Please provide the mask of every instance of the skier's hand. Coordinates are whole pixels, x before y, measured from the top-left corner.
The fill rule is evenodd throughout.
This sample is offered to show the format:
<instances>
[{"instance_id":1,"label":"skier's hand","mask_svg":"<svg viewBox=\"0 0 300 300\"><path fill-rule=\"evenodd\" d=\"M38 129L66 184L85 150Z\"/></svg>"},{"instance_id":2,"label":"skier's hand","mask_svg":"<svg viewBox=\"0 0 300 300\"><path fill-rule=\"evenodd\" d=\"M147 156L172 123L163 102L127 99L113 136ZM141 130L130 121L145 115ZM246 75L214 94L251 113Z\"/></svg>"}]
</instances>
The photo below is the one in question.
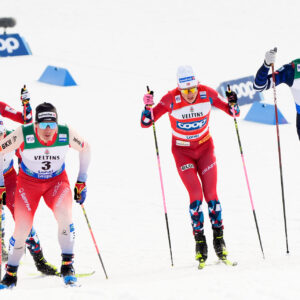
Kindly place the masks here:
<instances>
[{"instance_id":1,"label":"skier's hand","mask_svg":"<svg viewBox=\"0 0 300 300\"><path fill-rule=\"evenodd\" d=\"M270 65L275 63L276 55L276 48L274 49L272 49L266 52L265 57L265 64L269 66L270 66Z\"/></svg>"},{"instance_id":2,"label":"skier's hand","mask_svg":"<svg viewBox=\"0 0 300 300\"><path fill-rule=\"evenodd\" d=\"M146 106L150 106L154 105L153 97L153 93L150 92L150 93L145 94L143 98L144 103Z\"/></svg>"},{"instance_id":3,"label":"skier's hand","mask_svg":"<svg viewBox=\"0 0 300 300\"><path fill-rule=\"evenodd\" d=\"M226 90L226 95L228 102L230 114L233 115L238 116L240 112L239 105L238 107L237 100L237 95L234 91L228 90L227 92Z\"/></svg>"},{"instance_id":4,"label":"skier's hand","mask_svg":"<svg viewBox=\"0 0 300 300\"><path fill-rule=\"evenodd\" d=\"M0 186L0 203L3 203L1 204L6 205L6 187L4 186Z\"/></svg>"},{"instance_id":5,"label":"skier's hand","mask_svg":"<svg viewBox=\"0 0 300 300\"><path fill-rule=\"evenodd\" d=\"M85 182L81 182L77 181L75 185L74 192L74 201L75 199L77 203L81 204L85 201L86 197L87 189Z\"/></svg>"},{"instance_id":6,"label":"skier's hand","mask_svg":"<svg viewBox=\"0 0 300 300\"><path fill-rule=\"evenodd\" d=\"M237 94L233 91L226 91L226 95L229 105L233 106L237 104Z\"/></svg>"},{"instance_id":7,"label":"skier's hand","mask_svg":"<svg viewBox=\"0 0 300 300\"><path fill-rule=\"evenodd\" d=\"M32 110L29 102L30 100L30 95L26 87L26 85L25 84L21 90L21 94L20 98L24 107L23 115L23 119L25 124L30 123L31 123L32 119ZM24 116L24 112L25 110L25 114Z\"/></svg>"},{"instance_id":8,"label":"skier's hand","mask_svg":"<svg viewBox=\"0 0 300 300\"><path fill-rule=\"evenodd\" d=\"M21 94L20 98L22 102L23 106L28 104L30 100L30 95L26 87L26 85L24 85L21 90Z\"/></svg>"}]
</instances>

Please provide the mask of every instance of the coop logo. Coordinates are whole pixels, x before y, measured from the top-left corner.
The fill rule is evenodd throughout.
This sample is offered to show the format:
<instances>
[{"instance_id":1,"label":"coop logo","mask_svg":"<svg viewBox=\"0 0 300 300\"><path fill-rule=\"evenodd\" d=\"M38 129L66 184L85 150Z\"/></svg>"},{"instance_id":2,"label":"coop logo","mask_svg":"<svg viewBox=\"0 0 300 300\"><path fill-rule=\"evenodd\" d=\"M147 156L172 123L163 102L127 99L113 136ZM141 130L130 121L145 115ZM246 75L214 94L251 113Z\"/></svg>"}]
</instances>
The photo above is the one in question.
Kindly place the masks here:
<instances>
[{"instance_id":1,"label":"coop logo","mask_svg":"<svg viewBox=\"0 0 300 300\"><path fill-rule=\"evenodd\" d=\"M27 44L23 38L18 35L20 34L11 34L7 35L0 35L0 56L4 57L9 56L28 55L32 54Z\"/></svg>"},{"instance_id":2,"label":"coop logo","mask_svg":"<svg viewBox=\"0 0 300 300\"><path fill-rule=\"evenodd\" d=\"M206 117L205 119L199 121L191 122L187 122L185 123L177 121L177 127L182 130L190 131L199 129L205 126L207 122L207 121Z\"/></svg>"},{"instance_id":3,"label":"coop logo","mask_svg":"<svg viewBox=\"0 0 300 300\"><path fill-rule=\"evenodd\" d=\"M13 38L9 38L5 40L1 39L0 40L0 51L4 51L5 50L9 53L13 53L14 50L18 49L20 45L17 39Z\"/></svg>"},{"instance_id":4,"label":"coop logo","mask_svg":"<svg viewBox=\"0 0 300 300\"><path fill-rule=\"evenodd\" d=\"M230 86L231 90L235 92L236 93L239 100L239 105L247 104L263 100L263 98L262 93L258 93L258 92L254 90L253 85L254 80L254 76L247 76L249 77L245 77L238 79L225 82L222 82L217 89L218 92L224 97L225 97L225 93L227 89L228 83Z\"/></svg>"},{"instance_id":5,"label":"coop logo","mask_svg":"<svg viewBox=\"0 0 300 300\"><path fill-rule=\"evenodd\" d=\"M231 89L235 92L236 92L238 98L244 97L248 97L251 99L253 99L254 95L256 92L253 87L253 82L251 81L245 81L247 82L242 82L238 84L233 84L231 87Z\"/></svg>"}]
</instances>

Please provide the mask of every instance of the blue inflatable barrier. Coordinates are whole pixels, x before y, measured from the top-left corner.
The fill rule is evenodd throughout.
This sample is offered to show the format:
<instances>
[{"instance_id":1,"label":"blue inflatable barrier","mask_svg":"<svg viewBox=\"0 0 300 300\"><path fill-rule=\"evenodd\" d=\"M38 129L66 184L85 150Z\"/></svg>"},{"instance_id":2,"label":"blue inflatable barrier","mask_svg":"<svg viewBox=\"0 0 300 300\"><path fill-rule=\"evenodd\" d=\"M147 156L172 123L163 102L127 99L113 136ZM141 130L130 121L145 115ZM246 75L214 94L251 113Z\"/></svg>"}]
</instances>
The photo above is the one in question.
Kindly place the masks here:
<instances>
[{"instance_id":1,"label":"blue inflatable barrier","mask_svg":"<svg viewBox=\"0 0 300 300\"><path fill-rule=\"evenodd\" d=\"M274 105L266 104L258 102L254 102L251 107L246 116L244 120L261 123L266 124L275 125L276 123L275 110L275 106ZM285 124L289 123L287 121L278 108L277 107L278 113L278 124Z\"/></svg>"},{"instance_id":2,"label":"blue inflatable barrier","mask_svg":"<svg viewBox=\"0 0 300 300\"><path fill-rule=\"evenodd\" d=\"M73 78L67 69L53 66L47 66L47 67L41 76L38 81L49 84L61 86L75 86L77 85Z\"/></svg>"}]
</instances>

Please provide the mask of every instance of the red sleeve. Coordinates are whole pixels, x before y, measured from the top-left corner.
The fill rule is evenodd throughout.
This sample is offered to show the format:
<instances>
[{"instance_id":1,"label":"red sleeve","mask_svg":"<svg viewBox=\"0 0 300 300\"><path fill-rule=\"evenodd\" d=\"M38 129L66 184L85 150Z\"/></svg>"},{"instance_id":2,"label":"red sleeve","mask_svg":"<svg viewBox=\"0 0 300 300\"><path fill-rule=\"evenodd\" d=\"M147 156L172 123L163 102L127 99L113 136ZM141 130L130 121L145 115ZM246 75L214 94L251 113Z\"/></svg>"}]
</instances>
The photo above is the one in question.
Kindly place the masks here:
<instances>
[{"instance_id":1,"label":"red sleeve","mask_svg":"<svg viewBox=\"0 0 300 300\"><path fill-rule=\"evenodd\" d=\"M213 106L217 107L217 108L222 110L229 115L232 116L227 100L225 98L218 94L218 92L213 89L209 87L207 87L208 94L209 98L210 99ZM239 116L240 113L239 113L235 116Z\"/></svg>"},{"instance_id":2,"label":"red sleeve","mask_svg":"<svg viewBox=\"0 0 300 300\"><path fill-rule=\"evenodd\" d=\"M164 114L171 111L172 99L173 99L171 94L169 93L162 97L162 98L160 101L153 109L154 122L156 121ZM143 128L147 128L151 126L152 124L151 120L147 125L142 122L141 123L141 127ZM146 119L145 118L142 114L142 120Z\"/></svg>"},{"instance_id":3,"label":"red sleeve","mask_svg":"<svg viewBox=\"0 0 300 300\"><path fill-rule=\"evenodd\" d=\"M12 120L23 124L24 122L23 117L21 112L18 112L11 107L5 103L0 101L0 114L4 117L8 118Z\"/></svg>"},{"instance_id":4,"label":"red sleeve","mask_svg":"<svg viewBox=\"0 0 300 300\"><path fill-rule=\"evenodd\" d=\"M153 108L154 121L157 121L161 116L170 111L171 111L172 99L172 95L169 93L162 97L162 98L158 104Z\"/></svg>"}]
</instances>

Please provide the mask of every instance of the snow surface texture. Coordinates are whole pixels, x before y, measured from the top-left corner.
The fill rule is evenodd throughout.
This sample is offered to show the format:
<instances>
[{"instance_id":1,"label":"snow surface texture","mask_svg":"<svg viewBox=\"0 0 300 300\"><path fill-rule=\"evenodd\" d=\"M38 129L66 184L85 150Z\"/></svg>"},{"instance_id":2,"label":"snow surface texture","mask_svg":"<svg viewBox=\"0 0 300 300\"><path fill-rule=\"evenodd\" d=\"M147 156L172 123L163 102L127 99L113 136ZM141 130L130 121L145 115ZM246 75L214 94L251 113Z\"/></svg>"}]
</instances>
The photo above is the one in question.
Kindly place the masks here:
<instances>
[{"instance_id":1,"label":"snow surface texture","mask_svg":"<svg viewBox=\"0 0 300 300\"><path fill-rule=\"evenodd\" d=\"M0 99L21 110L18 95L23 84L28 84L33 108L43 101L50 101L57 106L60 122L70 124L91 143L93 154L88 181L88 194L85 207L109 276L105 279L80 206L74 203L74 222L76 226L75 268L78 273L96 270L96 274L91 277L79 279L83 287L76 289L64 289L61 278L30 276L36 270L28 253L19 269L18 287L14 290L1 292L1 299L102 299L121 300L154 299L178 300L185 299L285 299L298 299L300 292L299 282L300 250L299 154L300 146L296 133L294 104L288 86L277 87L278 106L290 124L280 126L281 143L290 255L286 254L275 126L256 124L242 120L250 106L242 106L239 128L266 259L262 259L239 151L233 119L220 111L214 110L211 115L210 129L214 140L218 166L218 193L222 204L225 229L225 237L230 259L239 261L238 267L210 266L199 272L194 256L194 244L188 210L188 195L177 173L171 152L171 133L168 119L166 115L156 124L166 197L175 266L171 267L157 164L152 129L140 129L139 124L143 95L148 84L155 92L155 101L176 86L176 69L179 64L191 64L202 83L216 88L220 82L254 74L263 62L265 51L278 46L277 67L300 56L299 31L299 0L276 1L266 0L238 1L168 0L162 1L118 0L114 1L82 0L47 1L29 0L3 0L1 4L1 17L15 17L18 25L7 33L17 32L24 36L31 48L33 56L0 59ZM55 219L42 200L35 217L35 227L40 237L47 260L59 266L61 261ZM48 64L67 68L78 83L77 87L62 88L36 82ZM78 154L71 150L66 164L71 184L75 183L78 170ZM212 243L212 236L205 203L205 228L209 249L208 264L216 261ZM8 212L6 244L15 226ZM273 94L271 90L264 94L267 103L273 104ZM17 128L15 123L7 121L10 128Z\"/></svg>"}]
</instances>

